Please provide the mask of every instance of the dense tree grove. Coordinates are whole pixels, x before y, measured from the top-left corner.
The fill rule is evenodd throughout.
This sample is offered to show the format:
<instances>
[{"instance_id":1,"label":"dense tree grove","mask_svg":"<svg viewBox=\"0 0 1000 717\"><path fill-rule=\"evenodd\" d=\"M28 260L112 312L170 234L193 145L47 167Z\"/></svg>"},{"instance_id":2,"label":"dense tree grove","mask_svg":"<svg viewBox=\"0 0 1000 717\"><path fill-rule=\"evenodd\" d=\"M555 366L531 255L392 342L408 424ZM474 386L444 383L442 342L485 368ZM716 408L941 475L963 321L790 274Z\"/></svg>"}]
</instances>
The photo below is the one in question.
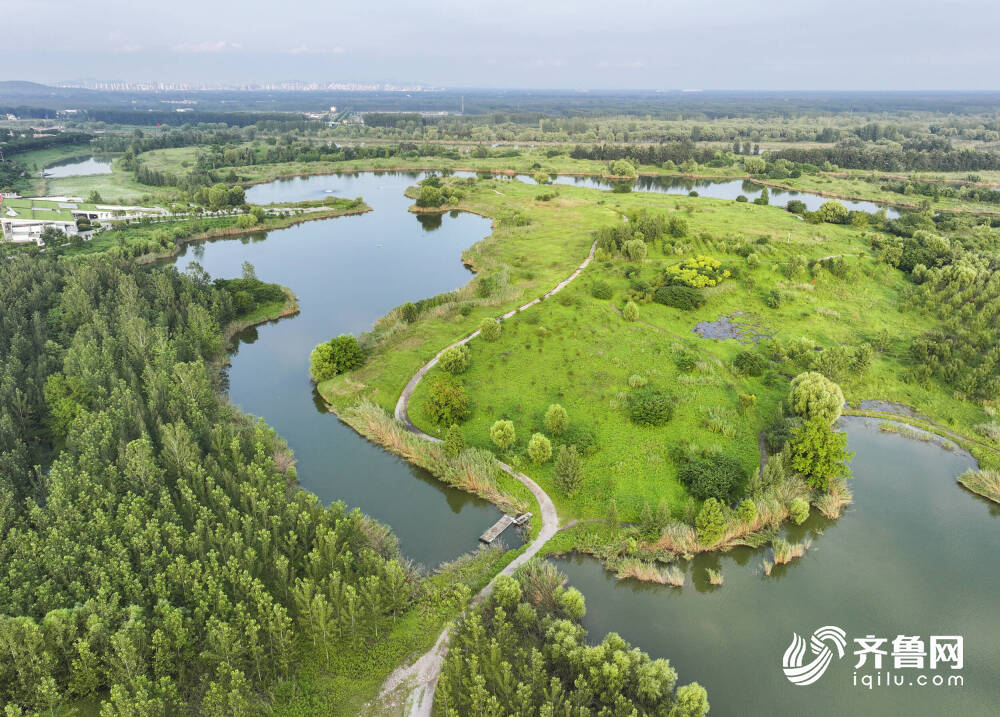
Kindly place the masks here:
<instances>
[{"instance_id":1,"label":"dense tree grove","mask_svg":"<svg viewBox=\"0 0 1000 717\"><path fill-rule=\"evenodd\" d=\"M415 582L386 530L337 503L325 509L315 497L296 488L291 452L272 430L219 400L219 377L210 365L223 351L221 327L238 316L229 288L167 269L144 270L111 260L88 263L19 254L0 262L0 499L0 702L34 712L79 699L103 701L102 715L249 714L260 710L272 686L289 677L296 651L306 648L325 656L375 640L412 600Z\"/></svg>"},{"instance_id":2,"label":"dense tree grove","mask_svg":"<svg viewBox=\"0 0 1000 717\"><path fill-rule=\"evenodd\" d=\"M515 577L500 576L490 597L479 608L460 619L435 692L434 713L443 717L510 714L527 715L654 715L664 717L701 717L709 712L706 690L695 682L676 689L677 674L666 659L653 659L612 632L595 646L588 645L588 636L580 621L585 613L584 597L575 589L562 587L565 579L551 564L534 561L522 568Z\"/></svg>"}]
</instances>

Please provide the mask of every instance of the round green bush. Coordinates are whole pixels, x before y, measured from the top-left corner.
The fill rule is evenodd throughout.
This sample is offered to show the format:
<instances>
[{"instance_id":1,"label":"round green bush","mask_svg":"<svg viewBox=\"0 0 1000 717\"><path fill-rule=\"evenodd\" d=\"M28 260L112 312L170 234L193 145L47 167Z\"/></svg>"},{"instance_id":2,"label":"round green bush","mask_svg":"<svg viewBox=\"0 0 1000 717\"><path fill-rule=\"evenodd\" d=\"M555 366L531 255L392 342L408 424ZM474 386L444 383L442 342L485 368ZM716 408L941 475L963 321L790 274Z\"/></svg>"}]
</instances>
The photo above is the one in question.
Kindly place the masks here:
<instances>
[{"instance_id":1,"label":"round green bush","mask_svg":"<svg viewBox=\"0 0 1000 717\"><path fill-rule=\"evenodd\" d=\"M552 454L552 448L550 440L544 435L540 433L534 433L528 443L528 454L532 461L536 463L543 463L549 460Z\"/></svg>"},{"instance_id":2,"label":"round green bush","mask_svg":"<svg viewBox=\"0 0 1000 717\"><path fill-rule=\"evenodd\" d=\"M454 374L464 373L468 369L470 362L470 351L467 343L444 350L440 356L439 361L441 368L449 373Z\"/></svg>"},{"instance_id":3,"label":"round green bush","mask_svg":"<svg viewBox=\"0 0 1000 717\"><path fill-rule=\"evenodd\" d=\"M502 325L496 318L485 318L481 324L480 329L480 335L484 340L492 342L496 341L500 338L502 331Z\"/></svg>"},{"instance_id":4,"label":"round green bush","mask_svg":"<svg viewBox=\"0 0 1000 717\"><path fill-rule=\"evenodd\" d=\"M606 300L611 298L613 293L612 288L608 282L602 280L594 283L591 288L591 294L594 298L599 299Z\"/></svg>"},{"instance_id":5,"label":"round green bush","mask_svg":"<svg viewBox=\"0 0 1000 717\"><path fill-rule=\"evenodd\" d=\"M727 505L731 504L743 494L748 480L747 473L739 462L723 454L707 454L686 461L679 469L678 478L688 489L691 495L700 500L714 498Z\"/></svg>"},{"instance_id":6,"label":"round green bush","mask_svg":"<svg viewBox=\"0 0 1000 717\"><path fill-rule=\"evenodd\" d=\"M639 307L634 301L628 301L625 306L622 313L623 317L626 321L632 322L637 320L639 315Z\"/></svg>"},{"instance_id":7,"label":"round green bush","mask_svg":"<svg viewBox=\"0 0 1000 717\"><path fill-rule=\"evenodd\" d=\"M629 395L627 404L630 419L636 424L654 426L662 425L671 419L673 414L673 400L671 396L651 386L648 386L635 390Z\"/></svg>"},{"instance_id":8,"label":"round green bush","mask_svg":"<svg viewBox=\"0 0 1000 717\"><path fill-rule=\"evenodd\" d=\"M558 436L564 434L569 425L569 418L568 413L564 407L559 404L551 404L548 408L544 417L544 423L547 430L552 434Z\"/></svg>"},{"instance_id":9,"label":"round green bush","mask_svg":"<svg viewBox=\"0 0 1000 717\"><path fill-rule=\"evenodd\" d=\"M809 517L810 507L808 501L801 497L798 497L794 499L789 507L789 513L791 518L796 525L801 525Z\"/></svg>"}]
</instances>

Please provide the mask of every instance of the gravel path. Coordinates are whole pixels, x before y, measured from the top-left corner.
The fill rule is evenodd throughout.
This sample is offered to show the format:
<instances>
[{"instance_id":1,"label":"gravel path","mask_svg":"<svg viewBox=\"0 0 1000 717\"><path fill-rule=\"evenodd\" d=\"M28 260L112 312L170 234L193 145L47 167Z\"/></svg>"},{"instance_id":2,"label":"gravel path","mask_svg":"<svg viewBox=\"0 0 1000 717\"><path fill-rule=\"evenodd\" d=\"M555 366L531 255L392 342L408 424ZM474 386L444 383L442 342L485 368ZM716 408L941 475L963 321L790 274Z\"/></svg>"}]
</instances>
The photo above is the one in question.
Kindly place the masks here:
<instances>
[{"instance_id":1,"label":"gravel path","mask_svg":"<svg viewBox=\"0 0 1000 717\"><path fill-rule=\"evenodd\" d=\"M398 668L387 678L380 691L380 697L384 699L404 685L412 685L406 712L412 717L430 717L434 692L443 661L447 653L452 626L448 625L432 648L411 665ZM535 555L558 531L558 516L555 506L543 489L529 477L506 464L498 461L500 468L531 490L540 507L542 526L538 536L479 593L472 600L473 606L489 596L499 575L509 575ZM417 371L404 388L395 406L395 417L410 431L427 440L439 442L438 438L424 433L412 423L408 414L408 404L419 381L438 363L441 353L455 346L463 345L479 335L480 331L476 330L462 339L448 346ZM568 277L547 293L503 315L501 319L507 319L557 293L578 277L594 258L596 241L583 263Z\"/></svg>"}]
</instances>

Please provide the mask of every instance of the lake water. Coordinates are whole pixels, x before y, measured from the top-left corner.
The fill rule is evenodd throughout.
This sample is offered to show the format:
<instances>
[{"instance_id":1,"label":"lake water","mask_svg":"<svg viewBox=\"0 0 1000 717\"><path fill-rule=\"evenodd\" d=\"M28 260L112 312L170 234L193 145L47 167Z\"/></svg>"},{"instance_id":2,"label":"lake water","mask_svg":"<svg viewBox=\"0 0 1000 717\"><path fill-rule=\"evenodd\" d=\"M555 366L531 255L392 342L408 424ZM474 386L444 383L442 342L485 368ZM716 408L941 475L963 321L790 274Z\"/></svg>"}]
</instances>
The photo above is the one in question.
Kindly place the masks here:
<instances>
[{"instance_id":1,"label":"lake water","mask_svg":"<svg viewBox=\"0 0 1000 717\"><path fill-rule=\"evenodd\" d=\"M76 158L49 165L44 171L46 176L53 178L76 176L104 174L112 174L112 168L111 159L92 156L84 159Z\"/></svg>"},{"instance_id":2,"label":"lake water","mask_svg":"<svg viewBox=\"0 0 1000 717\"><path fill-rule=\"evenodd\" d=\"M697 680L708 689L713 715L808 714L992 715L1000 703L1000 619L996 614L1000 582L996 550L1000 508L962 489L953 479L972 463L969 457L877 430L860 419L845 419L854 468L855 505L836 523L814 514L804 526L788 530L792 541L812 536L813 545L803 558L763 576L761 550L741 549L693 560L683 589L618 581L593 559L566 559L559 563L587 599L586 623L594 638L615 630L650 654L670 658L682 683ZM314 345L342 332L361 333L393 306L460 286L471 278L458 259L462 250L490 232L487 219L453 212L429 221L409 214L403 192L418 176L381 173L300 178L251 187L247 200L261 203L362 195L375 211L362 216L312 222L265 234L192 246L176 261L180 269L196 259L214 276L237 277L244 259L254 264L260 278L289 286L300 296L301 315L244 332L229 371L230 397L242 409L262 417L288 440L297 457L301 485L327 501L342 500L391 525L407 555L430 566L475 547L478 535L500 514L489 504L449 488L363 439L324 410L308 379L308 355ZM854 687L854 638L870 634L891 640L898 635L960 635L964 637L964 687ZM796 687L785 680L779 665L794 632L806 638L824 625L836 625L848 632L848 650L815 685ZM726 584L715 588L707 583L706 567L722 570Z\"/></svg>"},{"instance_id":3,"label":"lake water","mask_svg":"<svg viewBox=\"0 0 1000 717\"><path fill-rule=\"evenodd\" d=\"M701 196L734 200L742 194L752 201L760 196L764 186L748 180L701 180L679 177L653 177L643 176L635 182L634 191L687 195L692 191L696 191ZM790 191L769 188L770 204L783 207L792 199L803 201L809 211L815 211L824 203L832 198L810 193ZM552 183L562 185L582 186L605 189L611 188L611 183L598 177L580 176L558 176L552 179ZM848 209L873 213L883 208L883 205L868 201L836 200L842 202ZM889 218L899 217L899 211L891 207L884 207ZM521 181L534 182L530 177L520 176Z\"/></svg>"},{"instance_id":4,"label":"lake water","mask_svg":"<svg viewBox=\"0 0 1000 717\"><path fill-rule=\"evenodd\" d=\"M594 637L612 630L656 656L668 658L679 673L679 683L697 681L707 689L713 715L995 715L1000 705L1000 568L996 555L1000 507L961 488L954 478L974 463L970 457L947 452L935 445L880 432L875 424L843 418L854 458L852 488L856 501L840 520L832 522L817 515L790 531L792 540L813 539L805 556L764 576L762 551L743 548L720 555L699 557L687 566L687 581L682 589L618 580L594 560L580 557L557 562L586 597L586 625ZM931 635L964 636L964 687L909 686L868 689L854 685L854 638L870 635L889 639L883 670L911 681L929 670L893 669L892 641L899 634L922 637L926 646ZM797 687L786 680L781 669L782 655L796 632L808 641L814 629L828 625L840 626L848 635L846 652L815 684ZM722 570L724 585L708 585L705 568Z\"/></svg>"},{"instance_id":5,"label":"lake water","mask_svg":"<svg viewBox=\"0 0 1000 717\"><path fill-rule=\"evenodd\" d=\"M415 181L414 176L365 174L290 179L248 189L247 201L260 203L323 198L328 189L343 197L363 196L374 211L363 215L316 221L237 240L221 240L189 246L176 262L181 271L194 259L214 277L239 277L243 260L253 264L260 279L289 286L299 298L301 314L243 332L228 374L230 400L249 414L261 416L285 438L295 453L300 484L327 502L342 500L392 527L406 555L430 567L476 548L479 535L501 515L490 503L445 486L425 472L370 443L325 410L309 379L309 354L315 345L341 333L360 334L396 305L463 286L472 276L459 259L464 249L490 233L490 221L471 214L447 215L431 230L410 213L403 191Z\"/></svg>"}]
</instances>

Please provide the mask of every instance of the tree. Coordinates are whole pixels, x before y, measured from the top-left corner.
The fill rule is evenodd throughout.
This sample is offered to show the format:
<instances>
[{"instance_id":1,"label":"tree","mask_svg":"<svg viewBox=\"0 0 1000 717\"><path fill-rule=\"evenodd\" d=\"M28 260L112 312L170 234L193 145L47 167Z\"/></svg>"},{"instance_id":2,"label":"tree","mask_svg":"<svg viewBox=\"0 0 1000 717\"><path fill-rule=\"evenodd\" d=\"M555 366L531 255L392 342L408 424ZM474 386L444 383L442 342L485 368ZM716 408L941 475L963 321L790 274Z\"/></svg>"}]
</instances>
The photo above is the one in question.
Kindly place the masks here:
<instances>
[{"instance_id":1,"label":"tree","mask_svg":"<svg viewBox=\"0 0 1000 717\"><path fill-rule=\"evenodd\" d=\"M610 169L611 175L617 178L633 178L638 176L638 173L634 165L629 161L625 159L619 159L612 164Z\"/></svg>"},{"instance_id":2,"label":"tree","mask_svg":"<svg viewBox=\"0 0 1000 717\"><path fill-rule=\"evenodd\" d=\"M696 527L699 542L706 546L714 545L722 537L726 525L725 516L722 504L714 498L708 498L704 502L696 518Z\"/></svg>"},{"instance_id":3,"label":"tree","mask_svg":"<svg viewBox=\"0 0 1000 717\"><path fill-rule=\"evenodd\" d=\"M454 375L463 373L468 369L470 362L470 350L467 344L460 345L451 347L442 352L439 359L439 364L443 370Z\"/></svg>"},{"instance_id":4,"label":"tree","mask_svg":"<svg viewBox=\"0 0 1000 717\"><path fill-rule=\"evenodd\" d=\"M844 397L841 387L818 372L810 371L799 374L792 380L789 398L789 406L794 413L807 421L817 417L821 418L829 425L836 421L841 414L844 403Z\"/></svg>"},{"instance_id":5,"label":"tree","mask_svg":"<svg viewBox=\"0 0 1000 717\"><path fill-rule=\"evenodd\" d=\"M562 435L567 430L569 423L569 418L568 413L564 407L559 404L551 404L546 411L544 418L544 423L547 431L553 435L558 436Z\"/></svg>"},{"instance_id":6,"label":"tree","mask_svg":"<svg viewBox=\"0 0 1000 717\"><path fill-rule=\"evenodd\" d=\"M764 174L767 168L767 164L765 160L758 157L750 156L743 159L744 170L749 174L757 175Z\"/></svg>"},{"instance_id":7,"label":"tree","mask_svg":"<svg viewBox=\"0 0 1000 717\"><path fill-rule=\"evenodd\" d=\"M50 225L44 227L40 236L42 243L47 247L53 248L61 246L67 239L66 235L62 230Z\"/></svg>"},{"instance_id":8,"label":"tree","mask_svg":"<svg viewBox=\"0 0 1000 717\"><path fill-rule=\"evenodd\" d=\"M709 712L710 707L706 690L696 682L677 688L675 703L669 713L668 717L705 717Z\"/></svg>"},{"instance_id":9,"label":"tree","mask_svg":"<svg viewBox=\"0 0 1000 717\"><path fill-rule=\"evenodd\" d=\"M432 383L428 391L428 399L425 405L425 414L434 422L440 425L450 425L466 420L471 413L468 399L464 387L448 377L442 376Z\"/></svg>"},{"instance_id":10,"label":"tree","mask_svg":"<svg viewBox=\"0 0 1000 717\"><path fill-rule=\"evenodd\" d=\"M500 419L494 422L489 431L490 437L493 443L499 448L501 452L507 452L514 444L516 437L513 421Z\"/></svg>"},{"instance_id":11,"label":"tree","mask_svg":"<svg viewBox=\"0 0 1000 717\"><path fill-rule=\"evenodd\" d=\"M832 479L842 476L847 477L850 473L848 463L854 455L847 451L847 435L832 430L829 422L823 416L816 416L806 421L804 425L793 430L789 445L791 453L792 467L804 476L811 487L820 490L827 490Z\"/></svg>"},{"instance_id":12,"label":"tree","mask_svg":"<svg viewBox=\"0 0 1000 717\"><path fill-rule=\"evenodd\" d=\"M252 281L254 282L259 281L253 264L248 261L243 261L241 267L241 276L244 281Z\"/></svg>"},{"instance_id":13,"label":"tree","mask_svg":"<svg viewBox=\"0 0 1000 717\"><path fill-rule=\"evenodd\" d=\"M639 307L634 301L628 301L625 306L622 312L623 317L626 321L633 322L637 320L639 316Z\"/></svg>"},{"instance_id":14,"label":"tree","mask_svg":"<svg viewBox=\"0 0 1000 717\"><path fill-rule=\"evenodd\" d=\"M722 503L731 504L744 493L748 478L747 472L737 460L721 453L707 453L687 459L678 469L678 477L681 482L695 498L702 500L713 497Z\"/></svg>"},{"instance_id":15,"label":"tree","mask_svg":"<svg viewBox=\"0 0 1000 717\"><path fill-rule=\"evenodd\" d=\"M570 446L562 445L559 450L556 460L556 484L568 495L573 495L579 486L582 479L582 460L575 445Z\"/></svg>"},{"instance_id":16,"label":"tree","mask_svg":"<svg viewBox=\"0 0 1000 717\"><path fill-rule=\"evenodd\" d=\"M765 206L769 204L770 199L769 190L765 185L759 197L754 200L754 204Z\"/></svg>"},{"instance_id":17,"label":"tree","mask_svg":"<svg viewBox=\"0 0 1000 717\"><path fill-rule=\"evenodd\" d=\"M646 257L648 250L646 243L641 239L631 239L623 243L622 250L623 254L631 261L642 261Z\"/></svg>"},{"instance_id":18,"label":"tree","mask_svg":"<svg viewBox=\"0 0 1000 717\"><path fill-rule=\"evenodd\" d=\"M817 216L824 222L830 223L843 224L848 223L850 215L849 211L841 202L834 200L830 200L823 203L816 212Z\"/></svg>"},{"instance_id":19,"label":"tree","mask_svg":"<svg viewBox=\"0 0 1000 717\"><path fill-rule=\"evenodd\" d=\"M550 440L543 434L535 432L532 436L528 444L528 454L532 461L539 464L544 463L550 459L552 454L552 448Z\"/></svg>"},{"instance_id":20,"label":"tree","mask_svg":"<svg viewBox=\"0 0 1000 717\"><path fill-rule=\"evenodd\" d=\"M421 187L416 202L416 206L424 208L433 208L440 207L443 202L443 198L441 190L436 187L426 185Z\"/></svg>"},{"instance_id":21,"label":"tree","mask_svg":"<svg viewBox=\"0 0 1000 717\"><path fill-rule=\"evenodd\" d=\"M493 342L497 341L501 337L502 329L501 323L496 318L485 318L480 325L480 336L486 341Z\"/></svg>"},{"instance_id":22,"label":"tree","mask_svg":"<svg viewBox=\"0 0 1000 717\"><path fill-rule=\"evenodd\" d=\"M789 507L789 514L795 524L800 525L808 518L810 507L808 501L801 497L794 498Z\"/></svg>"},{"instance_id":23,"label":"tree","mask_svg":"<svg viewBox=\"0 0 1000 717\"><path fill-rule=\"evenodd\" d=\"M364 361L364 354L356 337L342 334L326 343L318 345L313 351L310 358L311 372L313 379L318 382L326 380L346 371L352 370L362 365Z\"/></svg>"},{"instance_id":24,"label":"tree","mask_svg":"<svg viewBox=\"0 0 1000 717\"><path fill-rule=\"evenodd\" d=\"M466 443L458 424L452 424L446 433L443 444L443 451L447 457L454 458L461 454L466 449Z\"/></svg>"},{"instance_id":25,"label":"tree","mask_svg":"<svg viewBox=\"0 0 1000 717\"><path fill-rule=\"evenodd\" d=\"M737 519L746 524L750 525L756 520L757 514L757 507L753 500L748 498L741 501L736 512Z\"/></svg>"},{"instance_id":26,"label":"tree","mask_svg":"<svg viewBox=\"0 0 1000 717\"><path fill-rule=\"evenodd\" d=\"M768 367L768 360L756 351L741 351L733 360L733 365L737 372L743 375L752 376L761 376Z\"/></svg>"},{"instance_id":27,"label":"tree","mask_svg":"<svg viewBox=\"0 0 1000 717\"><path fill-rule=\"evenodd\" d=\"M418 308L411 302L405 302L400 308L400 316L403 321L408 324L414 323L418 317Z\"/></svg>"}]
</instances>

